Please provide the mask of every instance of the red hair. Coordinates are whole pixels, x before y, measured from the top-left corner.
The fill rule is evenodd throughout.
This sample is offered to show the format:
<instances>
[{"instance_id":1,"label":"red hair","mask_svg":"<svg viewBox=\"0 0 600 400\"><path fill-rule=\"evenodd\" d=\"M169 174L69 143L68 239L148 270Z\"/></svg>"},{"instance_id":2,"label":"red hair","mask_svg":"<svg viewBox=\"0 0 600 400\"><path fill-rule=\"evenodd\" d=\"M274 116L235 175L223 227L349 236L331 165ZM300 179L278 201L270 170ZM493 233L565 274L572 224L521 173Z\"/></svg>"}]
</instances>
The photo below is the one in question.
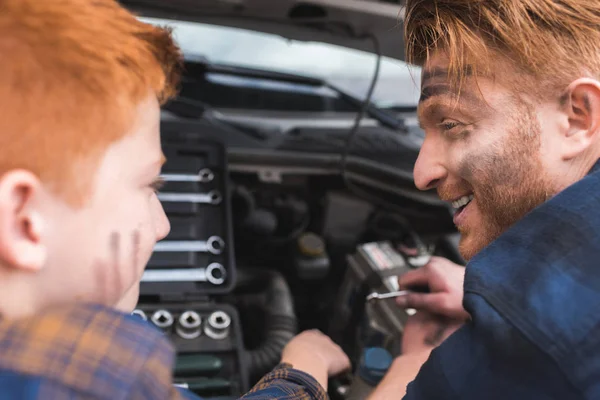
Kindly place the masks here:
<instances>
[{"instance_id":1,"label":"red hair","mask_svg":"<svg viewBox=\"0 0 600 400\"><path fill-rule=\"evenodd\" d=\"M459 85L464 79L464 72L471 66L483 73L495 72L498 67L498 57L503 57L512 64L523 77L515 82L520 90L542 96L556 96L573 80L582 76L600 77L600 0L406 0L405 36L407 61L422 66L434 51L441 50L447 53L449 60L449 72L453 82Z\"/></svg>"},{"instance_id":2,"label":"red hair","mask_svg":"<svg viewBox=\"0 0 600 400\"><path fill-rule=\"evenodd\" d=\"M126 135L134 120L137 107L152 91L162 103L174 95L180 71L181 55L168 30L143 23L113 0L0 0L0 152L0 175L17 168L27 169L35 174L55 192L71 202L77 202L89 192L97 164L108 146Z\"/></svg>"}]
</instances>

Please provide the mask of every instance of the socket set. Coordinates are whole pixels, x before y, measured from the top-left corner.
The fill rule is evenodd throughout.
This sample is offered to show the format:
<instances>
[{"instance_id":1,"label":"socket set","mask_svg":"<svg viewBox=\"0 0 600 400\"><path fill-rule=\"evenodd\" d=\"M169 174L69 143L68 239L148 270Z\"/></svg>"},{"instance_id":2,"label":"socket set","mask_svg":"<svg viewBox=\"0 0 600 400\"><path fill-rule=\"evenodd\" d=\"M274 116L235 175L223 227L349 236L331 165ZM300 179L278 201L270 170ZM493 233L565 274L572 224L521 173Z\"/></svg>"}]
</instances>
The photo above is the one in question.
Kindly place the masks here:
<instances>
[{"instance_id":1,"label":"socket set","mask_svg":"<svg viewBox=\"0 0 600 400\"><path fill-rule=\"evenodd\" d=\"M174 378L176 385L186 388L203 398L238 398L248 390L246 372L243 366L243 345L238 314L233 307L226 305L209 305L205 303L181 303L183 304L140 305L133 313L164 332L178 350L174 371Z\"/></svg>"},{"instance_id":2,"label":"socket set","mask_svg":"<svg viewBox=\"0 0 600 400\"><path fill-rule=\"evenodd\" d=\"M233 253L233 242L230 199L228 188L228 172L225 146L215 138L208 138L205 134L199 133L191 134L188 129L199 129L186 123L170 121L162 124L162 145L167 161L163 168L162 174L165 184L158 196L171 223L171 232L166 238L156 244L151 258L142 279L141 295L168 295L185 298L189 295L223 294L229 292L235 282L235 269Z\"/></svg>"}]
</instances>

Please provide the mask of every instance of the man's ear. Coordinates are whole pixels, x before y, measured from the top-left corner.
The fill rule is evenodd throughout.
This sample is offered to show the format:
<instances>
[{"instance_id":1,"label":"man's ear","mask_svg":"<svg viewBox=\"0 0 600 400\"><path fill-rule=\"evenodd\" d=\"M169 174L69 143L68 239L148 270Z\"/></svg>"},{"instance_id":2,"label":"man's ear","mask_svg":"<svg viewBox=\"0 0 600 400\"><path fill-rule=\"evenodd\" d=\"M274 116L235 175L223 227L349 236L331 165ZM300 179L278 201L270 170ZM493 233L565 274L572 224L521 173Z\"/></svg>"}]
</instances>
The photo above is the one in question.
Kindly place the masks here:
<instances>
[{"instance_id":1,"label":"man's ear","mask_svg":"<svg viewBox=\"0 0 600 400\"><path fill-rule=\"evenodd\" d=\"M568 118L568 127L563 138L562 151L564 160L570 160L584 153L595 141L599 139L600 131L600 82L590 78L581 78L572 82L568 87L563 97L564 102L563 106Z\"/></svg>"},{"instance_id":2,"label":"man's ear","mask_svg":"<svg viewBox=\"0 0 600 400\"><path fill-rule=\"evenodd\" d=\"M35 206L35 199L42 189L40 180L30 172L23 170L14 170L0 176L0 262L6 267L25 271L36 272L43 268L46 260L46 249L41 239L42 233L44 228L42 216Z\"/></svg>"}]
</instances>

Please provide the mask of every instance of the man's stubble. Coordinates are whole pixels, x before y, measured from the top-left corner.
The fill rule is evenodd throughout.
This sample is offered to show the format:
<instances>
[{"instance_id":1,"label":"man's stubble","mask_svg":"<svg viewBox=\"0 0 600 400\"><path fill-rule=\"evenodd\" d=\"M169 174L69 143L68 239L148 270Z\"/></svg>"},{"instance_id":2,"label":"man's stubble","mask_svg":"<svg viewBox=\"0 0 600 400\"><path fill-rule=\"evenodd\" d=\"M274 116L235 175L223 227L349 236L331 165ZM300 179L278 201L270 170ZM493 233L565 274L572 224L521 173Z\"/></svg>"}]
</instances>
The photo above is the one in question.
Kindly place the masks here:
<instances>
[{"instance_id":1,"label":"man's stubble","mask_svg":"<svg viewBox=\"0 0 600 400\"><path fill-rule=\"evenodd\" d=\"M541 127L531 106L521 104L519 108L520 112L515 112L509 122L511 126L504 142L497 142L481 152L464 160L459 169L459 174L471 185L482 220L478 227L469 226L459 229L462 235L460 251L464 258L469 260L537 206L549 199L555 193L554 186L544 169L540 158L541 136Z\"/></svg>"}]
</instances>

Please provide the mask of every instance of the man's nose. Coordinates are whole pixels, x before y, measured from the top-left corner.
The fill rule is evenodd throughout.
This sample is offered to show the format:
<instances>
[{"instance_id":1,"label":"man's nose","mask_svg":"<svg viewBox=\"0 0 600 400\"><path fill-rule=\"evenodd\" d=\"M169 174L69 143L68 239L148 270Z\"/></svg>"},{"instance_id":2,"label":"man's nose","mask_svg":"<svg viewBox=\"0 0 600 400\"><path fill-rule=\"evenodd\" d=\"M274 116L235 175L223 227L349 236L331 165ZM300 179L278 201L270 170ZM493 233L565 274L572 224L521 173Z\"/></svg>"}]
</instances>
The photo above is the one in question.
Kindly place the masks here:
<instances>
[{"instance_id":1,"label":"man's nose","mask_svg":"<svg viewBox=\"0 0 600 400\"><path fill-rule=\"evenodd\" d=\"M439 148L436 142L430 138L426 138L422 146L415 164L413 174L416 187L421 190L427 190L435 188L447 175L447 171L443 164L443 149Z\"/></svg>"}]
</instances>

